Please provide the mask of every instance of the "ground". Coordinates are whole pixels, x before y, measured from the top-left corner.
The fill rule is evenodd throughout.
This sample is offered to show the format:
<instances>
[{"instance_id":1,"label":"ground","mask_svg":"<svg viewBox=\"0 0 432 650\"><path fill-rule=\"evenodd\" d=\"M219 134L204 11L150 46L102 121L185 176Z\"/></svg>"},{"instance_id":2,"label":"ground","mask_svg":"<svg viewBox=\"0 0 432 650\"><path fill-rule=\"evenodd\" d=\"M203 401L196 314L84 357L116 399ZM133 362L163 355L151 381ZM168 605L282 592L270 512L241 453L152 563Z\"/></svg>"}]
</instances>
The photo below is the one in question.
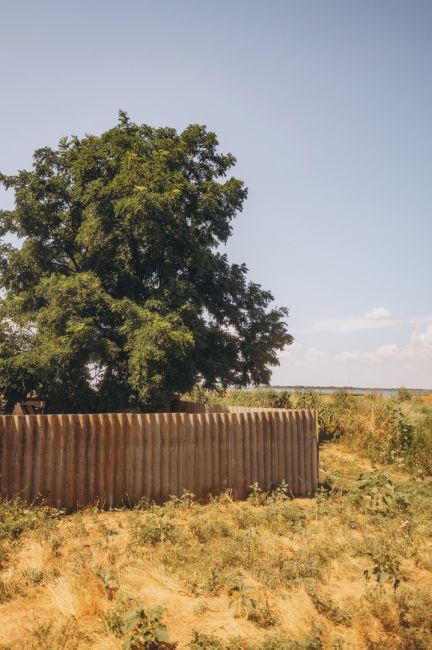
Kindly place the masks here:
<instances>
[{"instance_id":1,"label":"ground","mask_svg":"<svg viewBox=\"0 0 432 650\"><path fill-rule=\"evenodd\" d=\"M255 490L247 502L238 502L225 493L205 505L195 504L188 494L161 507L142 502L140 509L103 512L90 508L68 515L36 506L28 508L16 502L1 505L0 648L22 649L89 648L103 649L172 647L213 650L243 648L266 650L319 648L348 649L432 648L432 479L418 477L383 466L375 466L340 444L328 443L321 446L321 490L315 499L289 499L284 487L270 497ZM162 641L166 628L171 645Z\"/></svg>"}]
</instances>

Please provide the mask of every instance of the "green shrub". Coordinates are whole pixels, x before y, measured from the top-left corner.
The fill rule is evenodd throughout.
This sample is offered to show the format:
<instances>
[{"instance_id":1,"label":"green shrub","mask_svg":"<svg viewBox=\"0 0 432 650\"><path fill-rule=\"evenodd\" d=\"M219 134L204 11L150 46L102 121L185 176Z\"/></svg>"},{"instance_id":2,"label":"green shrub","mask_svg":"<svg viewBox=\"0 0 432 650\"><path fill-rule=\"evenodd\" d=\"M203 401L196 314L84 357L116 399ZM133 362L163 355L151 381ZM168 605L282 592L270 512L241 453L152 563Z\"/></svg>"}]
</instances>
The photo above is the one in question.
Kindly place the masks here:
<instances>
[{"instance_id":1,"label":"green shrub","mask_svg":"<svg viewBox=\"0 0 432 650\"><path fill-rule=\"evenodd\" d=\"M133 519L131 527L131 531L136 541L140 544L157 544L176 540L178 533L176 528L170 520L166 513L162 509L161 513L151 513L147 515L142 519Z\"/></svg>"},{"instance_id":2,"label":"green shrub","mask_svg":"<svg viewBox=\"0 0 432 650\"><path fill-rule=\"evenodd\" d=\"M17 497L11 498L0 499L0 541L10 541L18 539L22 534L28 530L47 526L51 530L57 521L64 513L58 510L37 504L37 502L29 504Z\"/></svg>"},{"instance_id":3,"label":"green shrub","mask_svg":"<svg viewBox=\"0 0 432 650\"><path fill-rule=\"evenodd\" d=\"M201 633L198 631L194 631L194 635L192 640L188 646L189 650L226 650L227 646L223 641L212 635L208 635Z\"/></svg>"},{"instance_id":4,"label":"green shrub","mask_svg":"<svg viewBox=\"0 0 432 650\"><path fill-rule=\"evenodd\" d=\"M304 528L306 520L306 516L304 511L297 503L274 501L267 506L264 511L264 520L266 524L272 531L283 535L287 529L297 532Z\"/></svg>"},{"instance_id":5,"label":"green shrub","mask_svg":"<svg viewBox=\"0 0 432 650\"><path fill-rule=\"evenodd\" d=\"M200 542L204 544L218 537L228 537L232 534L229 526L224 521L205 518L197 518L192 520L189 526L191 532L198 540Z\"/></svg>"},{"instance_id":6,"label":"green shrub","mask_svg":"<svg viewBox=\"0 0 432 650\"><path fill-rule=\"evenodd\" d=\"M329 598L325 598L318 593L315 586L309 586L307 592L317 612L321 614L338 625L343 625L348 627L351 625L352 621L350 614L346 612L339 607Z\"/></svg>"},{"instance_id":7,"label":"green shrub","mask_svg":"<svg viewBox=\"0 0 432 650\"><path fill-rule=\"evenodd\" d=\"M163 609L159 607L147 610L141 609L130 610L121 615L123 624L121 630L124 640L123 646L125 650L161 650L175 648L176 644L170 644L167 628L162 622Z\"/></svg>"},{"instance_id":8,"label":"green shrub","mask_svg":"<svg viewBox=\"0 0 432 650\"><path fill-rule=\"evenodd\" d=\"M381 457L384 462L394 462L398 460L411 460L415 431L414 425L410 422L409 415L398 406L390 402L388 409L388 434L385 440L380 453Z\"/></svg>"},{"instance_id":9,"label":"green shrub","mask_svg":"<svg viewBox=\"0 0 432 650\"><path fill-rule=\"evenodd\" d=\"M294 408L299 409L313 409L317 410L321 409L323 405L323 401L322 396L318 393L312 390L308 389L303 390L294 392L293 400Z\"/></svg>"},{"instance_id":10,"label":"green shrub","mask_svg":"<svg viewBox=\"0 0 432 650\"><path fill-rule=\"evenodd\" d=\"M387 472L376 470L361 474L357 480L357 489L350 495L352 499L359 507L361 511L370 514L378 514L386 516L394 516L399 510L406 510L407 506L407 502L397 489L394 483Z\"/></svg>"},{"instance_id":11,"label":"green shrub","mask_svg":"<svg viewBox=\"0 0 432 650\"><path fill-rule=\"evenodd\" d=\"M324 646L320 638L320 633L318 629L314 629L310 635L302 639L288 639L287 637L278 635L268 639L258 646L254 646L251 650L323 650Z\"/></svg>"},{"instance_id":12,"label":"green shrub","mask_svg":"<svg viewBox=\"0 0 432 650\"><path fill-rule=\"evenodd\" d=\"M245 650L251 646L245 644L244 639L237 637L228 639L227 641L221 639L213 635L207 635L195 630L193 638L189 645L187 646L189 650Z\"/></svg>"},{"instance_id":13,"label":"green shrub","mask_svg":"<svg viewBox=\"0 0 432 650\"><path fill-rule=\"evenodd\" d=\"M207 389L200 385L195 385L191 391L187 393L182 396L183 399L204 404L215 404L220 403L224 399L225 395L225 389Z\"/></svg>"},{"instance_id":14,"label":"green shrub","mask_svg":"<svg viewBox=\"0 0 432 650\"><path fill-rule=\"evenodd\" d=\"M407 402L411 401L412 397L411 393L406 388L402 387L399 387L397 391L397 395L396 397L397 401L402 402Z\"/></svg>"},{"instance_id":15,"label":"green shrub","mask_svg":"<svg viewBox=\"0 0 432 650\"><path fill-rule=\"evenodd\" d=\"M236 405L250 407L273 408L283 408L288 409L292 408L291 397L289 391L277 391L269 389L262 389L264 390L248 391L232 391L228 393L224 401L230 405Z\"/></svg>"}]
</instances>

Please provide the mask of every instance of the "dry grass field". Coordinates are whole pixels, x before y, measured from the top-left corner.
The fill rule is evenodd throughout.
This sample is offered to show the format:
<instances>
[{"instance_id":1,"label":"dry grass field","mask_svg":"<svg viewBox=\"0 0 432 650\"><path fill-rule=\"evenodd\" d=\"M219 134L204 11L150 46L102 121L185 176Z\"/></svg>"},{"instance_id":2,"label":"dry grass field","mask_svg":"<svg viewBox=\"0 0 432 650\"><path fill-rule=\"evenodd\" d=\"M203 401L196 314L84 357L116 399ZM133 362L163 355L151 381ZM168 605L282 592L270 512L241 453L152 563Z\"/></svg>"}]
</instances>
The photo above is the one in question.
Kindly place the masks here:
<instances>
[{"instance_id":1,"label":"dry grass field","mask_svg":"<svg viewBox=\"0 0 432 650\"><path fill-rule=\"evenodd\" d=\"M161 506L143 502L135 509L103 512L91 508L72 514L6 501L0 505L0 649L65 649L180 648L217 650L348 649L424 649L432 647L432 477L411 475L393 466L375 465L343 444L331 442L321 445L321 490L315 499L291 500L284 486L269 496L253 489L247 502L237 502L226 492L206 504L196 504L188 493Z\"/></svg>"}]
</instances>

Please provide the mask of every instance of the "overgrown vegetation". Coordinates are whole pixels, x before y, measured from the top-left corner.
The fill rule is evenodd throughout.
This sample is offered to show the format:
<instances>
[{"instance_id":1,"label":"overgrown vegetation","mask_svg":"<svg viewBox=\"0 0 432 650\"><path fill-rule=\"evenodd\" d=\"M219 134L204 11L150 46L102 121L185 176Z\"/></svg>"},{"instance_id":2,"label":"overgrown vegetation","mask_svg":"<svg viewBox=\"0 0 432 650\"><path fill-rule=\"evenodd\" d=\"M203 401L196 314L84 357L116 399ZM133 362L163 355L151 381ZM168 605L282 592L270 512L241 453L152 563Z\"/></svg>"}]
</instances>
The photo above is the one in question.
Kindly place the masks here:
<instances>
[{"instance_id":1,"label":"overgrown vegetation","mask_svg":"<svg viewBox=\"0 0 432 650\"><path fill-rule=\"evenodd\" d=\"M321 447L321 488L315 499L292 499L286 484L269 494L254 485L246 502L234 501L230 492L215 496L207 505L198 504L188 492L160 506L143 499L135 509L102 512L93 507L70 515L38 505L27 506L17 499L0 503L0 528L3 539L0 570L0 648L70 649L81 648L111 649L172 648L198 650L296 650L359 648L397 650L430 648L432 597L432 478L420 473L416 478L394 465L378 466L350 451L346 445L330 442Z\"/></svg>"}]
</instances>

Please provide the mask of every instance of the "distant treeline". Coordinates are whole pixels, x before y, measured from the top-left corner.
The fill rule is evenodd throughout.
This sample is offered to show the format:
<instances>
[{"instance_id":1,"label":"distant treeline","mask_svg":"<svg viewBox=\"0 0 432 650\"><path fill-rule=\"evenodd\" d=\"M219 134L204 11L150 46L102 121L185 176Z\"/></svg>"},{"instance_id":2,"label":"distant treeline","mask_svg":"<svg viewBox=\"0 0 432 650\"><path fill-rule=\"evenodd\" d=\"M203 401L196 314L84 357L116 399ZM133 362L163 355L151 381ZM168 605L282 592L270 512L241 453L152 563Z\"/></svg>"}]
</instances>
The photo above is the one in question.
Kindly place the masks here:
<instances>
[{"instance_id":1,"label":"distant treeline","mask_svg":"<svg viewBox=\"0 0 432 650\"><path fill-rule=\"evenodd\" d=\"M280 385L258 387L259 390L284 390L291 392L307 390L333 392L344 390L353 393L363 394L368 393L396 394L401 387L387 388L374 387L336 386L316 386L296 385L290 386ZM432 388L427 389L423 388L407 388L403 387L403 389L414 395L426 395L432 393Z\"/></svg>"}]
</instances>

